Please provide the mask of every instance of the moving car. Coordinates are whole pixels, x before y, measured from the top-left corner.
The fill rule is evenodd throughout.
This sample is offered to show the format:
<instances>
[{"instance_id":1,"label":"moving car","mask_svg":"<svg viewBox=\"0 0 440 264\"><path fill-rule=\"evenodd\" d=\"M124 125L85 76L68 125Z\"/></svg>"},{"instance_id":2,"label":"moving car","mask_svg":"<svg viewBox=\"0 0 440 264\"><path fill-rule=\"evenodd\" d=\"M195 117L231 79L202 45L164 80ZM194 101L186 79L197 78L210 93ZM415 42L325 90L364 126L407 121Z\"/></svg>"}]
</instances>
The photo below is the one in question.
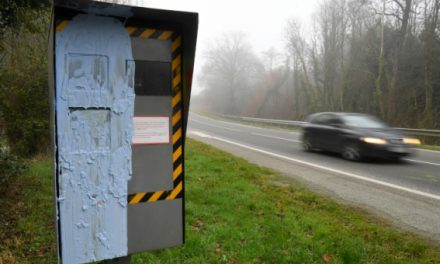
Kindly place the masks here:
<instances>
[{"instance_id":1,"label":"moving car","mask_svg":"<svg viewBox=\"0 0 440 264\"><path fill-rule=\"evenodd\" d=\"M356 161L364 157L375 157L391 159L399 159L413 153L413 146L421 143L418 139L405 136L398 131L390 127L376 117L364 114L353 113L325 112L310 115L306 120L307 124L303 127L302 140L303 147L305 151L323 150L340 153L344 159Z\"/></svg>"}]
</instances>

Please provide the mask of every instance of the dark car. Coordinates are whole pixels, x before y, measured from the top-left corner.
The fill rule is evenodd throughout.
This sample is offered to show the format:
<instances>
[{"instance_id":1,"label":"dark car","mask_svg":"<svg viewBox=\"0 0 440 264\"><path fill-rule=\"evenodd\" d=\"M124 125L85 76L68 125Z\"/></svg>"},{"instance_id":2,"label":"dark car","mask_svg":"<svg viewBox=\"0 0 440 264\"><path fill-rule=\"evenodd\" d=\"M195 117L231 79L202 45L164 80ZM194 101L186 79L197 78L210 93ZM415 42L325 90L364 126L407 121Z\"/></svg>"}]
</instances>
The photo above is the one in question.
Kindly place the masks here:
<instances>
[{"instance_id":1,"label":"dark car","mask_svg":"<svg viewBox=\"0 0 440 264\"><path fill-rule=\"evenodd\" d=\"M410 155L413 151L413 146L421 143L418 139L406 137L398 131L390 127L376 117L364 114L356 113L341 113L327 112L313 114L308 117L306 125L303 128L302 141L304 150L309 151L318 150L322 150L339 153L346 159L351 160L359 160L364 157L375 157L393 159L398 159Z\"/></svg>"}]
</instances>

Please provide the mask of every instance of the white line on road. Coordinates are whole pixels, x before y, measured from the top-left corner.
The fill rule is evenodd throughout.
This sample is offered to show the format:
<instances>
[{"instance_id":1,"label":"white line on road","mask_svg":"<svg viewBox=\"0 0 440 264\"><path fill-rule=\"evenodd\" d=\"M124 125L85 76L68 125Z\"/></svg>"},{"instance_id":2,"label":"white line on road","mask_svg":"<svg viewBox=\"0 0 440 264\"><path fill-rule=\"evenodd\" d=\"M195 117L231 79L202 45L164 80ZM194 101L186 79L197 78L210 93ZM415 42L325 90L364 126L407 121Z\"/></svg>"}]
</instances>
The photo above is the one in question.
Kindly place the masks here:
<instances>
[{"instance_id":1,"label":"white line on road","mask_svg":"<svg viewBox=\"0 0 440 264\"><path fill-rule=\"evenodd\" d=\"M192 131L192 134L202 137L209 138L227 143L247 149L262 153L270 156L294 162L312 167L323 170L329 171L338 174L372 183L407 192L440 201L440 196L412 189L389 183L383 181L377 180L347 172L339 170L326 167L308 162L296 159L264 150L232 141L222 138L213 136L200 132L196 131Z\"/></svg>"},{"instance_id":2,"label":"white line on road","mask_svg":"<svg viewBox=\"0 0 440 264\"><path fill-rule=\"evenodd\" d=\"M229 128L227 127L214 125L199 121L192 119L191 118L190 122L194 122L199 123L204 125L213 127L217 128L224 129L236 132L241 132L241 130Z\"/></svg>"},{"instance_id":3,"label":"white line on road","mask_svg":"<svg viewBox=\"0 0 440 264\"><path fill-rule=\"evenodd\" d=\"M295 142L299 143L302 141L290 139L279 137L268 135L258 133L254 133L255 132L251 133L251 134L264 137L276 139L283 140L291 142Z\"/></svg>"},{"instance_id":4,"label":"white line on road","mask_svg":"<svg viewBox=\"0 0 440 264\"><path fill-rule=\"evenodd\" d=\"M405 160L413 162L418 163L426 164L436 166L440 166L440 165L439 163L435 163L429 162L418 160L409 159L405 159Z\"/></svg>"}]
</instances>

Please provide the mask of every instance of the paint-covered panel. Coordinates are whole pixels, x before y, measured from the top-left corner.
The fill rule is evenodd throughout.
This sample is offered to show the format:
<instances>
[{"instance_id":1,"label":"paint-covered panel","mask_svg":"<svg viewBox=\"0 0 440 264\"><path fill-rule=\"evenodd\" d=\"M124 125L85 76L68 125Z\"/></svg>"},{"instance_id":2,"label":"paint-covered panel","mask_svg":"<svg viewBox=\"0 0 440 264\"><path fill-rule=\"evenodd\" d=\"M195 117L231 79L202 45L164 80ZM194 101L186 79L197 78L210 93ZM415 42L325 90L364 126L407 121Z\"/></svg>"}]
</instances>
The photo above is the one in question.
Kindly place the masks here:
<instances>
[{"instance_id":1,"label":"paint-covered panel","mask_svg":"<svg viewBox=\"0 0 440 264\"><path fill-rule=\"evenodd\" d=\"M71 153L96 152L110 152L110 146L111 135L110 130L110 110L74 110L70 112L70 130L68 131L69 139L68 141L71 143Z\"/></svg>"},{"instance_id":2,"label":"paint-covered panel","mask_svg":"<svg viewBox=\"0 0 440 264\"><path fill-rule=\"evenodd\" d=\"M108 89L108 57L106 56L81 54L69 54L68 57L68 90L67 88L69 106L78 107L94 107L111 106L111 100Z\"/></svg>"},{"instance_id":3,"label":"paint-covered panel","mask_svg":"<svg viewBox=\"0 0 440 264\"><path fill-rule=\"evenodd\" d=\"M62 263L81 263L113 258L127 255L127 183L131 176L131 143L133 131L132 121L134 108L134 66L126 61L133 61L130 38L120 21L112 18L81 14L73 18L63 29L58 31L55 37L56 69L56 104L58 163L58 202L61 255Z\"/></svg>"}]
</instances>

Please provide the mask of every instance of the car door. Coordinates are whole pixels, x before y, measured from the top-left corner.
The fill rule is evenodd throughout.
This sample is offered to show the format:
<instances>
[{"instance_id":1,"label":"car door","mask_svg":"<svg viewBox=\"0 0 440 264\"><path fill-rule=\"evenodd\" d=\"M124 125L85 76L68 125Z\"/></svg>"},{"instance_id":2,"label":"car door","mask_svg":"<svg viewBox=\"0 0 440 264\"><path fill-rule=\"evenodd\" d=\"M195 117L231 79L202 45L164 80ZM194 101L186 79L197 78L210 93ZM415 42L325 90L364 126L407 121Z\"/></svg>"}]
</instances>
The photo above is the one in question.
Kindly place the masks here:
<instances>
[{"instance_id":1,"label":"car door","mask_svg":"<svg viewBox=\"0 0 440 264\"><path fill-rule=\"evenodd\" d=\"M320 142L319 143L320 137L319 135L320 127L319 121L321 114L314 114L308 118L308 122L304 128L303 137L308 139L313 147L315 148L319 148Z\"/></svg>"},{"instance_id":2,"label":"car door","mask_svg":"<svg viewBox=\"0 0 440 264\"><path fill-rule=\"evenodd\" d=\"M328 147L327 136L329 128L328 125L328 120L330 117L330 115L325 113L317 116L316 116L312 122L313 125L311 131L312 129L311 137L314 147L319 148L317 149L327 150Z\"/></svg>"},{"instance_id":3,"label":"car door","mask_svg":"<svg viewBox=\"0 0 440 264\"><path fill-rule=\"evenodd\" d=\"M323 140L325 140L326 149L332 151L338 151L342 142L342 132L343 128L342 126L342 122L338 116L336 115L329 115L327 119L325 121L325 131L323 134Z\"/></svg>"},{"instance_id":4,"label":"car door","mask_svg":"<svg viewBox=\"0 0 440 264\"><path fill-rule=\"evenodd\" d=\"M329 131L332 127L329 127L329 121L331 117L329 114L323 114L316 118L315 136L316 140L316 147L323 150L328 150L329 146L328 137Z\"/></svg>"}]
</instances>

